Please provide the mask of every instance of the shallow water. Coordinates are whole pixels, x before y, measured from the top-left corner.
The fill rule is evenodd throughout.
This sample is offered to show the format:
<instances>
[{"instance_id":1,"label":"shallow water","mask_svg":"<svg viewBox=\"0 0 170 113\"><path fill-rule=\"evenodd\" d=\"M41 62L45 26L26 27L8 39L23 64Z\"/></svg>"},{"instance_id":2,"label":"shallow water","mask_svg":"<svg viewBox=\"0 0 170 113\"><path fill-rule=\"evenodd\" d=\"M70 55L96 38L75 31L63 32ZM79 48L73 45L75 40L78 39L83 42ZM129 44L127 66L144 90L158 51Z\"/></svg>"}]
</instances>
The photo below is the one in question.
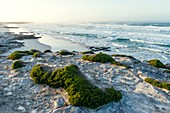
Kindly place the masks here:
<instances>
[{"instance_id":1,"label":"shallow water","mask_svg":"<svg viewBox=\"0 0 170 113\"><path fill-rule=\"evenodd\" d=\"M165 63L169 63L170 61L170 28L169 23L109 23L105 22L107 23L95 23L73 24L26 24L21 26L21 27L26 28L30 31L31 31L42 34L51 36L51 37L58 39L58 38L72 40L70 41L91 46L107 46L111 47L112 52L111 50L110 54L115 53L131 55L135 57L140 60L146 60L155 58L159 59L163 62Z\"/></svg>"}]
</instances>

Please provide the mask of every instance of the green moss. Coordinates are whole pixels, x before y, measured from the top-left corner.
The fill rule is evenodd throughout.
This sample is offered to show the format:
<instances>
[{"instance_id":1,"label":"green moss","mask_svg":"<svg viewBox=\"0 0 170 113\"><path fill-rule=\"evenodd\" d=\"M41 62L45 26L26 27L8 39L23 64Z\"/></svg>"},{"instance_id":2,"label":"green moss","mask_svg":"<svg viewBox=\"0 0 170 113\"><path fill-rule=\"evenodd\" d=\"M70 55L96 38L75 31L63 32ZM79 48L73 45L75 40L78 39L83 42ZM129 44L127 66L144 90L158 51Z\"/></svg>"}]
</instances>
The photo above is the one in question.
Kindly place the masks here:
<instances>
[{"instance_id":1,"label":"green moss","mask_svg":"<svg viewBox=\"0 0 170 113\"><path fill-rule=\"evenodd\" d=\"M48 79L48 78L51 74L51 69L48 67L43 65L37 64L39 65L35 65L32 69L30 73L30 77L32 78L35 83L42 84L47 83Z\"/></svg>"},{"instance_id":2,"label":"green moss","mask_svg":"<svg viewBox=\"0 0 170 113\"><path fill-rule=\"evenodd\" d=\"M111 56L104 53L100 53L102 52L99 53L94 55L83 55L82 59L85 60L91 61L94 62L98 62L105 63L109 62L114 65L128 67L126 68L130 68L131 67L124 64L121 64L121 63L114 60Z\"/></svg>"},{"instance_id":3,"label":"green moss","mask_svg":"<svg viewBox=\"0 0 170 113\"><path fill-rule=\"evenodd\" d=\"M166 82L161 82L151 78L147 78L146 77L145 82L149 83L154 86L161 88L163 88L169 90L170 90L170 83Z\"/></svg>"},{"instance_id":4,"label":"green moss","mask_svg":"<svg viewBox=\"0 0 170 113\"><path fill-rule=\"evenodd\" d=\"M14 60L22 58L22 54L20 54L20 53L16 51L17 52L14 52L8 56L8 59Z\"/></svg>"},{"instance_id":5,"label":"green moss","mask_svg":"<svg viewBox=\"0 0 170 113\"><path fill-rule=\"evenodd\" d=\"M22 58L23 56L32 55L37 52L41 52L40 51L33 49L29 50L31 51L16 51L9 55L8 58L9 59L14 60Z\"/></svg>"},{"instance_id":6,"label":"green moss","mask_svg":"<svg viewBox=\"0 0 170 113\"><path fill-rule=\"evenodd\" d=\"M82 59L85 60L87 60L95 62L99 62L103 63L110 62L114 61L114 60L111 56L104 53L100 53L102 52L99 53L94 55L89 56L91 55L83 55Z\"/></svg>"},{"instance_id":7,"label":"green moss","mask_svg":"<svg viewBox=\"0 0 170 113\"><path fill-rule=\"evenodd\" d=\"M98 108L98 107L113 101L118 102L122 97L121 93L113 88L108 88L104 91L95 86L94 86L81 75L81 73L78 67L75 65L66 66L66 67L55 70L49 77L49 75L44 77L44 74L45 72L41 65L37 65L32 69L31 73L31 77L35 79L37 81L41 80L43 76L43 78L43 81L45 81L44 83L45 83L54 88L62 87L63 88L66 90L69 96L69 101L72 105L77 106L79 106L91 108L93 109ZM44 79L45 77L45 80Z\"/></svg>"},{"instance_id":8,"label":"green moss","mask_svg":"<svg viewBox=\"0 0 170 113\"><path fill-rule=\"evenodd\" d=\"M73 53L66 50L62 50L58 52L60 53L58 54L63 55L73 55Z\"/></svg>"},{"instance_id":9,"label":"green moss","mask_svg":"<svg viewBox=\"0 0 170 113\"><path fill-rule=\"evenodd\" d=\"M23 62L19 60L17 60L13 62L12 65L12 69L17 69L23 67Z\"/></svg>"},{"instance_id":10,"label":"green moss","mask_svg":"<svg viewBox=\"0 0 170 113\"><path fill-rule=\"evenodd\" d=\"M41 56L41 53L39 52L37 52L33 54L33 57L36 58Z\"/></svg>"},{"instance_id":11,"label":"green moss","mask_svg":"<svg viewBox=\"0 0 170 113\"><path fill-rule=\"evenodd\" d=\"M84 51L86 52L81 52L81 54L96 54L92 51Z\"/></svg>"},{"instance_id":12,"label":"green moss","mask_svg":"<svg viewBox=\"0 0 170 113\"><path fill-rule=\"evenodd\" d=\"M49 53L53 51L50 50L45 50L44 53Z\"/></svg>"},{"instance_id":13,"label":"green moss","mask_svg":"<svg viewBox=\"0 0 170 113\"><path fill-rule=\"evenodd\" d=\"M149 65L159 68L166 68L164 64L160 61L156 59L155 59L148 61Z\"/></svg>"}]
</instances>

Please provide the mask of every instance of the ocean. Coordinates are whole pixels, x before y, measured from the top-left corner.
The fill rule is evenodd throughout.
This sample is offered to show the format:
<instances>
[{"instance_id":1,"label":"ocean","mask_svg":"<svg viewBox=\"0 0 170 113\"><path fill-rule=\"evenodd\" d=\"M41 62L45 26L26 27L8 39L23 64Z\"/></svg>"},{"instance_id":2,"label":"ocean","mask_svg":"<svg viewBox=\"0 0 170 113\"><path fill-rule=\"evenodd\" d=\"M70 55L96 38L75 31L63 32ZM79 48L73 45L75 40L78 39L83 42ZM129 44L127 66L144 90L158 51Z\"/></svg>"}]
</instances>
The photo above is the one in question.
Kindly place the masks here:
<instances>
[{"instance_id":1,"label":"ocean","mask_svg":"<svg viewBox=\"0 0 170 113\"><path fill-rule=\"evenodd\" d=\"M158 59L162 61L164 63L170 63L170 23L121 23L105 22L102 22L98 23L84 23L54 24L39 24L31 23L23 24L19 24L19 27L28 31L37 33L38 34L53 37L54 41L56 39L66 39L72 42L80 44L87 46L108 47L112 50L106 53L110 54L123 54L130 55L142 61L143 60ZM48 44L43 41L39 40L41 44L42 43ZM50 41L48 38L47 36L47 40ZM55 44L53 45L52 46L55 46ZM50 44L48 45L51 46Z\"/></svg>"}]
</instances>

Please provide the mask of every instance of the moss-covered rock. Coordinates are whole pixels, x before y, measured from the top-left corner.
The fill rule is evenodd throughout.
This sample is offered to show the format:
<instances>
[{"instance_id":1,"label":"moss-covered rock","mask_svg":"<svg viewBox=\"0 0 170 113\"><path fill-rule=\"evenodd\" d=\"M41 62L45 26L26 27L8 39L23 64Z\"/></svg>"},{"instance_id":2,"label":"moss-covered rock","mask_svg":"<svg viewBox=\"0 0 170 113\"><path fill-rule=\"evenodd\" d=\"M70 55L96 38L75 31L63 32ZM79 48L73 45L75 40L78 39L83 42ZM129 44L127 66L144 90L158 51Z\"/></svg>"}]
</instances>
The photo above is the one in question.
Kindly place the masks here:
<instances>
[{"instance_id":1,"label":"moss-covered rock","mask_svg":"<svg viewBox=\"0 0 170 113\"><path fill-rule=\"evenodd\" d=\"M111 62L115 60L111 57L111 56L104 53L100 53L102 52L99 53L94 55L83 55L82 59L85 60L96 62L106 63L107 62Z\"/></svg>"},{"instance_id":2,"label":"moss-covered rock","mask_svg":"<svg viewBox=\"0 0 170 113\"><path fill-rule=\"evenodd\" d=\"M35 53L38 53L36 52L42 53L38 50L32 49L29 51L16 51L9 55L8 58L9 59L14 60L22 58L23 56L32 55Z\"/></svg>"},{"instance_id":3,"label":"moss-covered rock","mask_svg":"<svg viewBox=\"0 0 170 113\"><path fill-rule=\"evenodd\" d=\"M81 54L96 54L92 51L84 51L86 52L81 52Z\"/></svg>"},{"instance_id":4,"label":"moss-covered rock","mask_svg":"<svg viewBox=\"0 0 170 113\"><path fill-rule=\"evenodd\" d=\"M94 109L98 107L113 101L118 102L122 97L121 93L113 88L108 88L104 91L101 89L95 86L94 86L81 75L81 73L78 67L75 65L66 66L66 67L55 70L50 76L48 71L41 65L37 65L32 69L31 73L31 77L32 77L34 81L37 81L41 83L40 81L42 81L52 87L55 88L61 87L65 89L67 92L69 96L69 101L72 105L86 107ZM49 74L44 74L47 73Z\"/></svg>"},{"instance_id":5,"label":"moss-covered rock","mask_svg":"<svg viewBox=\"0 0 170 113\"><path fill-rule=\"evenodd\" d=\"M169 90L170 90L170 83L168 82L161 82L157 80L150 78L146 78L145 81L146 82L152 85L157 87L162 88Z\"/></svg>"},{"instance_id":6,"label":"moss-covered rock","mask_svg":"<svg viewBox=\"0 0 170 113\"><path fill-rule=\"evenodd\" d=\"M116 61L112 58L113 57L104 53L100 53L102 52L99 53L94 55L83 55L82 59L85 60L91 61L94 62L98 62L105 63L109 62L114 65L121 66L128 68L130 68L130 66L128 66L119 62Z\"/></svg>"},{"instance_id":7,"label":"moss-covered rock","mask_svg":"<svg viewBox=\"0 0 170 113\"><path fill-rule=\"evenodd\" d=\"M159 60L155 59L148 61L149 65L159 68L166 68L164 64Z\"/></svg>"},{"instance_id":8,"label":"moss-covered rock","mask_svg":"<svg viewBox=\"0 0 170 113\"><path fill-rule=\"evenodd\" d=\"M38 84L42 84L47 83L49 76L50 78L51 72L52 72L50 68L44 65L38 64L36 65L32 68L32 69L30 73L30 77L32 78L34 82Z\"/></svg>"},{"instance_id":9,"label":"moss-covered rock","mask_svg":"<svg viewBox=\"0 0 170 113\"><path fill-rule=\"evenodd\" d=\"M12 64L12 69L16 69L24 67L23 66L23 62L19 60L15 60Z\"/></svg>"},{"instance_id":10,"label":"moss-covered rock","mask_svg":"<svg viewBox=\"0 0 170 113\"><path fill-rule=\"evenodd\" d=\"M60 50L59 53L61 55L73 55L73 53L63 49L64 50Z\"/></svg>"},{"instance_id":11,"label":"moss-covered rock","mask_svg":"<svg viewBox=\"0 0 170 113\"><path fill-rule=\"evenodd\" d=\"M15 51L17 52L14 52L8 56L8 59L15 60L22 58L22 56L19 52Z\"/></svg>"},{"instance_id":12,"label":"moss-covered rock","mask_svg":"<svg viewBox=\"0 0 170 113\"><path fill-rule=\"evenodd\" d=\"M39 52L41 53L41 51L35 49L31 49L30 51L32 54L33 56L34 53Z\"/></svg>"},{"instance_id":13,"label":"moss-covered rock","mask_svg":"<svg viewBox=\"0 0 170 113\"><path fill-rule=\"evenodd\" d=\"M44 53L49 53L53 51L50 50L45 50Z\"/></svg>"}]
</instances>

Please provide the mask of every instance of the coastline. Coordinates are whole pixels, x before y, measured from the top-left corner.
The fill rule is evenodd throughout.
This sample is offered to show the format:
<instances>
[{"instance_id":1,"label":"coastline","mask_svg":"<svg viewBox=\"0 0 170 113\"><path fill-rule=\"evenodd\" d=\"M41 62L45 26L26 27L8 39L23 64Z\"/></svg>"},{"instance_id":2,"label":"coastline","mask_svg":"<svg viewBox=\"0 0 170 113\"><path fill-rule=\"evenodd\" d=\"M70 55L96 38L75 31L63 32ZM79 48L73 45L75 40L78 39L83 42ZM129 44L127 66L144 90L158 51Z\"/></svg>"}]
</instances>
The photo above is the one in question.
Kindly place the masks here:
<instances>
[{"instance_id":1,"label":"coastline","mask_svg":"<svg viewBox=\"0 0 170 113\"><path fill-rule=\"evenodd\" d=\"M79 52L73 52L73 55L62 55L56 52L57 51L62 49L66 49L70 51L75 51L74 49L82 50L83 45L71 42L67 40L61 39L55 39L49 36L42 36L42 38L35 39L31 39L17 40L7 52L10 53L17 50L24 50L37 49L41 48L42 52L47 49L52 49L53 52L46 53L42 53L40 57L37 58L32 56L33 55L24 56L19 60L23 62L24 66L18 69L12 69L11 65L15 62L9 59L5 56L0 56L0 103L0 111L5 112L11 113L26 112L38 113L47 112L54 113L58 112L75 113L75 112L80 113L82 112L87 113L91 112L95 113L112 112L125 112L130 111L133 113L144 112L152 112L156 113L163 112L170 112L170 108L168 107L170 104L170 91L160 88L155 87L145 82L145 78L150 77L162 81L169 81L170 75L169 73L165 73L164 69L151 66L146 62L141 62L130 56L123 55L119 55L111 56L114 60L126 65L130 66L130 68L122 67L124 66L113 65L108 62L107 63L103 63L87 61L82 59L83 54ZM68 94L61 88L51 88L44 84L35 84L30 77L30 72L35 64L43 64L50 67L55 68L62 68L69 65L73 64L79 67L81 71L88 80L93 84L101 88L113 87L117 90L121 91L123 96L122 100L116 103L112 102L102 106L96 109L91 109L82 107L74 106L70 104L68 98ZM19 48L15 48L14 44L19 44L20 42L24 42L25 46L18 46ZM15 38L9 41L15 41ZM52 45L51 47L47 45ZM33 45L35 45L33 49Z\"/></svg>"},{"instance_id":2,"label":"coastline","mask_svg":"<svg viewBox=\"0 0 170 113\"><path fill-rule=\"evenodd\" d=\"M3 112L14 113L23 112L42 113L40 112L51 113L61 112L70 113L82 113L80 112L89 113L103 113L108 111L112 113L113 112L125 112L130 111L133 113L139 113L152 112L156 113L163 112L170 112L170 108L168 107L170 104L170 99L169 97L170 91L155 87L145 82L145 78L150 77L158 80L162 80L166 81L170 76L168 73L164 73L164 69L154 67L149 65L145 62L140 62L132 57L116 55L111 57L116 61L131 66L131 68L127 68L123 66L113 65L109 62L105 63L87 61L82 59L83 54L79 52L73 52L73 55L62 55L53 51L48 53L42 53L42 55L36 58L31 55L25 56L18 60L23 62L24 66L13 70L11 65L15 62L5 57L1 57L0 62L0 88L3 90L0 90L0 102L6 104L1 104L0 109ZM102 89L107 88L114 87L116 90L121 91L123 98L118 102L111 102L107 104L103 105L96 109L85 108L85 107L74 106L69 103L69 97L67 92L62 88L52 88L45 84L35 84L30 77L30 73L33 68L36 64L40 64L48 66L54 69L62 68L68 66L72 64L77 66L80 70L84 77L94 85ZM94 100L92 98L89 102ZM142 110L145 109L145 111Z\"/></svg>"},{"instance_id":3,"label":"coastline","mask_svg":"<svg viewBox=\"0 0 170 113\"><path fill-rule=\"evenodd\" d=\"M59 51L62 49L64 49L70 51L77 51L81 52L84 51L88 51L89 49L85 47L85 46L78 43L74 43L69 40L59 38L55 38L51 36L45 35L42 36L42 37L38 39L39 42L43 44L48 45L50 46L52 51L54 52Z\"/></svg>"},{"instance_id":4,"label":"coastline","mask_svg":"<svg viewBox=\"0 0 170 113\"><path fill-rule=\"evenodd\" d=\"M0 55L1 56L7 56L13 52L16 51L20 51L33 49L37 49L43 52L44 51L48 49L51 49L51 47L47 45L43 44L38 41L38 39L26 39L22 40L17 40L15 41L20 42L24 44L25 45L18 48L9 49L9 50L1 54Z\"/></svg>"},{"instance_id":5,"label":"coastline","mask_svg":"<svg viewBox=\"0 0 170 113\"><path fill-rule=\"evenodd\" d=\"M7 56L11 53L15 51L22 50L20 51L24 50L37 49L43 52L43 51L47 50L51 50L54 52L56 52L62 49L68 50L71 51L88 51L89 49L85 47L85 46L78 43L74 43L68 40L64 39L55 38L50 36L44 35L40 36L40 33L38 36L37 34L26 29L21 27L21 28L16 24L14 23L10 24L6 23L8 24L3 23L0 27L1 36L5 38L2 39L1 37L0 43L4 43L3 45L6 43L5 47L7 48L4 49L1 47L2 52L1 52L0 56ZM14 44L9 47L8 46L9 40L15 42Z\"/></svg>"}]
</instances>

